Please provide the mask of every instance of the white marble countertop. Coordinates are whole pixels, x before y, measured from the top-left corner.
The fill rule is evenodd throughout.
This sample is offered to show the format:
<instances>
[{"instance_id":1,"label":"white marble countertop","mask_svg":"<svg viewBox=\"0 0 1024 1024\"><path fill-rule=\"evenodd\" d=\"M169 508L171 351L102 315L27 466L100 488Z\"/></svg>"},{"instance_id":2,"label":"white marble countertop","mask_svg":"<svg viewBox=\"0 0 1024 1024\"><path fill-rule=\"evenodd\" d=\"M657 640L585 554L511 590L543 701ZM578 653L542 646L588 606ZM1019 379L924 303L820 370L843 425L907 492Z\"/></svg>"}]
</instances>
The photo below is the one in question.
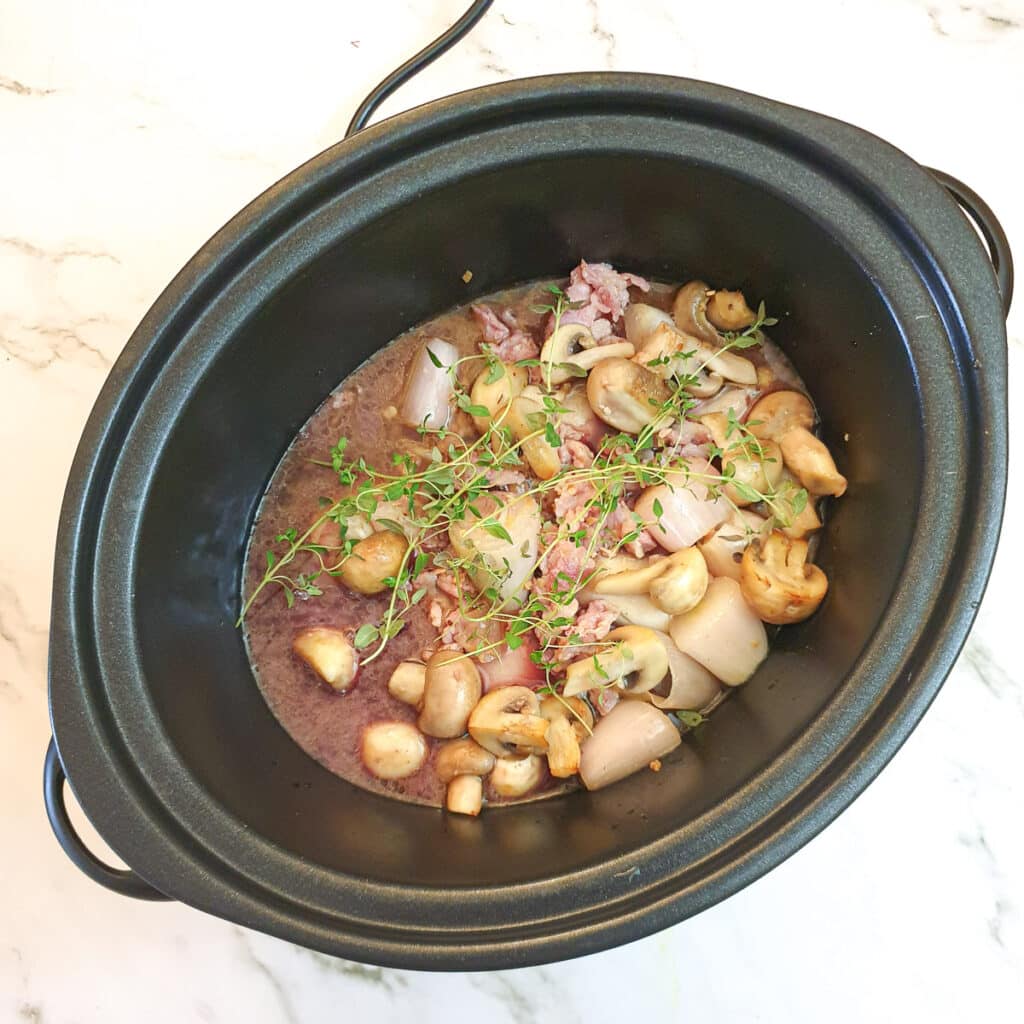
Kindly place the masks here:
<instances>
[{"instance_id":1,"label":"white marble countertop","mask_svg":"<svg viewBox=\"0 0 1024 1024\"><path fill-rule=\"evenodd\" d=\"M561 965L501 973L449 976L382 970L332 960L174 905L141 904L111 895L84 879L57 848L43 814L39 777L47 735L45 668L52 548L60 498L81 427L108 370L136 323L180 265L237 209L293 167L339 138L365 90L459 15L466 1L310 0L298 5L184 0L22 3L0 0L0 432L5 500L0 508L0 823L0 1020L58 1023L216 1021L447 1020L454 1002L497 1023L611 1021L657 1011L696 1020L741 1022L1020 1021L1024 1000L1024 674L1018 659L1015 529L1006 530L992 582L964 654L926 719L877 782L830 828L770 875L698 918L625 948ZM656 0L500 0L470 38L390 100L382 114L480 84L542 72L602 69L655 71L707 79L826 112L875 131L922 161L970 182L996 209L1024 261L1024 192L1021 187L1020 105L1024 98L1024 0L888 0L696 4ZM1010 326L1011 404L1024 398L1024 299L1020 295ZM1010 473L1009 524L1024 514L1019 447Z\"/></svg>"}]
</instances>

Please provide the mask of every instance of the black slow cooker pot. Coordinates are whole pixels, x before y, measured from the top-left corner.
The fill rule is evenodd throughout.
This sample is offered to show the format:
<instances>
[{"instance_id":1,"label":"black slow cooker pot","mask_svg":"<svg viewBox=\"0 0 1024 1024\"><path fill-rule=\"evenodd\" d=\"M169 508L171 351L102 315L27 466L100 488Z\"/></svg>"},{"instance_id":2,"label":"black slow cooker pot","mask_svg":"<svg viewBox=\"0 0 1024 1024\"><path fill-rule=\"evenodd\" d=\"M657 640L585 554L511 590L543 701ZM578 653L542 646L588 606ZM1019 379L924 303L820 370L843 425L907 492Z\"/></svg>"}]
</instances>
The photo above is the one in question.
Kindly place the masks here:
<instances>
[{"instance_id":1,"label":"black slow cooker pot","mask_svg":"<svg viewBox=\"0 0 1024 1024\"><path fill-rule=\"evenodd\" d=\"M437 101L365 131L305 164L246 208L190 261L139 326L99 396L74 462L60 521L50 654L50 703L55 742L46 766L47 803L63 846L89 875L122 893L175 900L318 950L372 963L440 969L511 967L585 954L645 935L701 911L775 866L834 818L882 768L924 713L960 651L989 576L1003 509L1007 453L1005 332L1000 292L989 257L961 210L930 173L879 138L819 115L702 83L644 75L582 74L512 82ZM303 754L273 718L256 687L235 622L244 545L262 492L293 435L339 381L401 331L455 304L526 279L563 274L583 256L675 282L694 275L744 289L784 316L773 333L806 379L824 414L824 437L851 485L826 525L819 558L833 584L827 604L809 622L783 630L763 666L664 767L596 793L583 793L463 819L384 799L349 785ZM61 794L63 771L88 817L132 870L116 871L97 862L70 830ZM1011 271L999 225L972 199L995 253L1007 304Z\"/></svg>"}]
</instances>

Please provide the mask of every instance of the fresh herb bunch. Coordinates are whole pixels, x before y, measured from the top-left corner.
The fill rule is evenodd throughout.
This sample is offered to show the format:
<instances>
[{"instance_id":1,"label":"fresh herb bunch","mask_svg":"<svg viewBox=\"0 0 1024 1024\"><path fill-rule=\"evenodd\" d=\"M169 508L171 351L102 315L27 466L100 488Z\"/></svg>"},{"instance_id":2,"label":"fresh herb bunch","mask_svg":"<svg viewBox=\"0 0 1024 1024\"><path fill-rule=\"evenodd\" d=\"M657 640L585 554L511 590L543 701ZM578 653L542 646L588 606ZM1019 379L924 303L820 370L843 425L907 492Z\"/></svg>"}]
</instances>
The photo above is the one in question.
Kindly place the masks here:
<instances>
[{"instance_id":1,"label":"fresh herb bunch","mask_svg":"<svg viewBox=\"0 0 1024 1024\"><path fill-rule=\"evenodd\" d=\"M507 371L504 364L486 347L482 354L465 357L450 368L456 408L489 424L481 436L470 441L449 429L418 428L418 451L393 452L388 470L371 466L361 457L349 457L349 441L342 436L323 463L349 493L340 500L321 499L321 514L305 531L293 527L275 536L274 546L266 554L266 571L243 605L240 622L267 587L279 586L287 603L319 597L321 576L337 576L359 541L348 533L354 522L395 531L409 540L399 571L386 582L391 595L380 622L362 625L353 639L366 664L380 656L428 592L416 582L424 571L448 571L456 581L461 616L480 631L473 657L504 646L515 651L532 631L541 643L530 659L548 674L547 692L558 694L552 676L562 667L556 657L560 645L586 651L581 637L563 632L573 623L578 595L593 581L596 571L572 578L562 573L548 592L529 591L519 603L502 600L502 575L483 563L483 556L456 557L447 544L447 532L454 524L470 522L467 531L480 530L510 544L513 538L499 520L502 503L489 478L497 470L524 470L523 446L535 436L559 448L558 417L567 410L549 389L526 437L517 441L504 423L507 407L491 420L487 408L475 405L459 377L460 364L483 360L487 384L497 383ZM633 491L680 478L705 485L711 497L721 496L735 506L723 489L730 484L744 501L762 503L779 525L788 525L806 506L807 493L788 484L765 493L735 478L727 461L722 471L697 472L674 447L657 445L659 431L685 418L696 403L686 390L696 382L696 373L673 376L669 398L658 406L651 423L636 436L624 433L607 434L589 467L566 466L550 480L530 478L508 501L532 497L539 501L556 489L576 484L587 496L579 515L551 525L526 578L533 578L557 543L566 541L580 550L584 567L602 551L613 554L639 538L644 526L637 516L633 529L613 539L604 530L609 518ZM714 447L712 457L737 454L760 458L764 453L756 437L729 412L725 449ZM755 323L742 332L723 336L721 351L748 348L764 339L760 329L775 323L760 304ZM533 309L553 314L556 327L569 303L561 287L550 285L553 303ZM338 524L337 544L326 544L314 540L326 523ZM497 509L487 513L482 506L489 495L499 499ZM539 359L523 359L516 366L540 366ZM479 587L472 582L490 575L494 582Z\"/></svg>"}]
</instances>

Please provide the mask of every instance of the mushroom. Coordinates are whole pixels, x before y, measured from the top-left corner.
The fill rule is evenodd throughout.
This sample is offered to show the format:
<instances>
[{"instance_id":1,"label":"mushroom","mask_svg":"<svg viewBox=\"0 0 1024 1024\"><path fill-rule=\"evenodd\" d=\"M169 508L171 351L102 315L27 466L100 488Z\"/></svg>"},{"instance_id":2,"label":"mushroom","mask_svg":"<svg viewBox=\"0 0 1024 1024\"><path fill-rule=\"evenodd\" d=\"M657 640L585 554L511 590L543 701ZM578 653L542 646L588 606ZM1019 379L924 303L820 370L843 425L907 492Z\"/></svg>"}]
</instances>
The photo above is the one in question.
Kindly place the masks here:
<instances>
[{"instance_id":1,"label":"mushroom","mask_svg":"<svg viewBox=\"0 0 1024 1024\"><path fill-rule=\"evenodd\" d=\"M358 670L358 654L344 632L330 627L310 627L299 632L293 640L292 648L295 654L303 660L335 691L344 692L354 684Z\"/></svg>"},{"instance_id":2,"label":"mushroom","mask_svg":"<svg viewBox=\"0 0 1024 1024\"><path fill-rule=\"evenodd\" d=\"M777 489L775 504L788 511L785 524L781 521L781 517L777 517L777 528L787 536L796 539L804 539L811 533L821 528L822 522L818 514L816 499L808 494L788 471L784 471L782 479Z\"/></svg>"},{"instance_id":3,"label":"mushroom","mask_svg":"<svg viewBox=\"0 0 1024 1024\"><path fill-rule=\"evenodd\" d=\"M715 290L710 296L705 306L707 319L718 329L724 331L738 331L750 326L756 321L756 314L749 307L742 291Z\"/></svg>"},{"instance_id":4,"label":"mushroom","mask_svg":"<svg viewBox=\"0 0 1024 1024\"><path fill-rule=\"evenodd\" d=\"M673 303L672 317L677 327L685 333L693 335L708 344L717 347L721 344L719 332L706 316L710 289L704 281L695 280L686 284L679 289Z\"/></svg>"},{"instance_id":5,"label":"mushroom","mask_svg":"<svg viewBox=\"0 0 1024 1024\"><path fill-rule=\"evenodd\" d=\"M659 556L654 558L640 559L618 556L613 564L616 571L610 573L604 568L611 560L598 564L599 574L589 588L596 594L638 595L646 594L652 581L667 569L672 557Z\"/></svg>"},{"instance_id":6,"label":"mushroom","mask_svg":"<svg viewBox=\"0 0 1024 1024\"><path fill-rule=\"evenodd\" d=\"M594 412L589 402L585 383L581 382L568 388L558 399L563 411L558 414L558 427L565 425L573 429L584 443L595 450L599 449L602 440L608 431L608 427Z\"/></svg>"},{"instance_id":7,"label":"mushroom","mask_svg":"<svg viewBox=\"0 0 1024 1024\"><path fill-rule=\"evenodd\" d=\"M668 657L654 630L640 626L623 626L610 631L602 644L608 645L600 652L575 661L568 666L563 691L565 697L575 696L593 688L615 685L628 692L642 693L653 688L663 680L668 671Z\"/></svg>"},{"instance_id":8,"label":"mushroom","mask_svg":"<svg viewBox=\"0 0 1024 1024\"><path fill-rule=\"evenodd\" d=\"M548 420L540 389L529 385L522 393L511 401L504 420L521 446L522 451L533 472L542 480L549 480L561 470L561 463L557 448L550 443L545 436Z\"/></svg>"},{"instance_id":9,"label":"mushroom","mask_svg":"<svg viewBox=\"0 0 1024 1024\"><path fill-rule=\"evenodd\" d=\"M453 382L450 370L458 362L458 353L454 345L444 340L432 338L425 343L411 363L400 411L401 422L410 427L423 427L435 430L446 427L450 414L450 400L453 390Z\"/></svg>"},{"instance_id":10,"label":"mushroom","mask_svg":"<svg viewBox=\"0 0 1024 1024\"><path fill-rule=\"evenodd\" d=\"M662 408L671 396L664 382L650 370L621 356L601 361L591 372L587 382L587 396L593 410L600 418L613 427L627 433L637 434L663 414Z\"/></svg>"},{"instance_id":11,"label":"mushroom","mask_svg":"<svg viewBox=\"0 0 1024 1024\"><path fill-rule=\"evenodd\" d=\"M751 433L760 438L778 440L793 428L800 427L809 430L813 427L815 420L814 408L807 396L799 392L790 390L783 390L774 392L759 399L751 409L746 424Z\"/></svg>"},{"instance_id":12,"label":"mushroom","mask_svg":"<svg viewBox=\"0 0 1024 1024\"><path fill-rule=\"evenodd\" d=\"M805 427L793 427L780 438L779 444L784 462L805 488L813 495L831 495L839 497L846 492L847 479L840 474L826 446Z\"/></svg>"},{"instance_id":13,"label":"mushroom","mask_svg":"<svg viewBox=\"0 0 1024 1024\"><path fill-rule=\"evenodd\" d=\"M721 692L721 686L712 674L695 660L679 650L668 635L659 632L658 637L668 653L669 672L665 679L655 688L642 694L628 694L631 699L644 700L663 710L701 710L711 704Z\"/></svg>"},{"instance_id":14,"label":"mushroom","mask_svg":"<svg viewBox=\"0 0 1024 1024\"><path fill-rule=\"evenodd\" d=\"M469 733L475 741L499 758L524 753L543 753L547 750L546 736L549 722L539 715L539 701L534 691L522 686L510 686L493 690L482 697L473 709L468 722Z\"/></svg>"},{"instance_id":15,"label":"mushroom","mask_svg":"<svg viewBox=\"0 0 1024 1024\"><path fill-rule=\"evenodd\" d=\"M728 517L731 507L722 496L710 500L705 479L717 480L720 476L704 458L685 459L688 469L665 473L665 483L648 487L635 502L634 511L641 519L653 538L665 549L673 552L690 547Z\"/></svg>"},{"instance_id":16,"label":"mushroom","mask_svg":"<svg viewBox=\"0 0 1024 1024\"><path fill-rule=\"evenodd\" d=\"M508 798L516 798L524 796L537 787L541 781L543 764L542 759L534 754L526 754L498 758L488 778L489 787L496 796Z\"/></svg>"},{"instance_id":17,"label":"mushroom","mask_svg":"<svg viewBox=\"0 0 1024 1024\"><path fill-rule=\"evenodd\" d=\"M533 574L539 550L539 538L542 522L539 505L533 496L524 495L502 503L495 494L480 495L462 518L449 525L449 539L456 554L466 561L466 570L479 590L495 587L499 592L503 605L520 599L524 593L524 584ZM486 530L481 522L494 522L512 538L511 542Z\"/></svg>"},{"instance_id":18,"label":"mushroom","mask_svg":"<svg viewBox=\"0 0 1024 1024\"><path fill-rule=\"evenodd\" d=\"M628 358L634 356L634 346L628 342L622 342L598 345L588 328L579 324L561 324L545 342L540 354L541 368L545 380L554 385L561 384L573 377L584 375L572 372L574 367L587 372L604 359L617 357Z\"/></svg>"},{"instance_id":19,"label":"mushroom","mask_svg":"<svg viewBox=\"0 0 1024 1024\"><path fill-rule=\"evenodd\" d=\"M723 492L734 506L744 506L760 500L759 495L771 495L782 476L783 462L779 446L774 440L750 438L737 429L730 430L729 421L725 413L717 412L703 416L701 420L722 452L721 459L723 475L731 481L723 487Z\"/></svg>"},{"instance_id":20,"label":"mushroom","mask_svg":"<svg viewBox=\"0 0 1024 1024\"><path fill-rule=\"evenodd\" d=\"M680 733L670 718L651 704L637 700L627 700L619 703L606 715L597 722L592 735L582 745L579 776L587 790L596 790L620 780L647 766L675 749L681 742Z\"/></svg>"},{"instance_id":21,"label":"mushroom","mask_svg":"<svg viewBox=\"0 0 1024 1024\"><path fill-rule=\"evenodd\" d=\"M703 556L695 546L674 553L666 562L670 563L661 574L657 575L650 583L649 592L652 602L662 610L670 614L679 614L689 611L698 604L703 597L709 582L708 568Z\"/></svg>"},{"instance_id":22,"label":"mushroom","mask_svg":"<svg viewBox=\"0 0 1024 1024\"><path fill-rule=\"evenodd\" d=\"M642 304L631 304L624 314L627 337L637 350L632 360L666 380L674 376L687 376L693 379L684 389L696 398L708 398L722 389L723 377L707 368L709 358L714 358L715 352L698 339L679 330L668 314L654 307Z\"/></svg>"},{"instance_id":23,"label":"mushroom","mask_svg":"<svg viewBox=\"0 0 1024 1024\"><path fill-rule=\"evenodd\" d=\"M510 363L496 363L502 370L501 376L494 378L495 367L488 365L478 374L471 389L470 398L473 405L488 409L488 417L473 415L474 424L480 433L484 434L511 400L521 394L528 382L527 370L523 367Z\"/></svg>"},{"instance_id":24,"label":"mushroom","mask_svg":"<svg viewBox=\"0 0 1024 1024\"><path fill-rule=\"evenodd\" d=\"M417 729L409 723L390 721L371 724L363 729L361 743L361 754L367 768L376 778L388 780L407 778L420 770L428 754L427 742Z\"/></svg>"},{"instance_id":25,"label":"mushroom","mask_svg":"<svg viewBox=\"0 0 1024 1024\"><path fill-rule=\"evenodd\" d=\"M549 696L541 702L540 713L549 723L547 738L548 747L547 756L550 774L556 778L569 778L578 772L580 759L580 742L592 733L593 715L588 704L579 697L564 698Z\"/></svg>"},{"instance_id":26,"label":"mushroom","mask_svg":"<svg viewBox=\"0 0 1024 1024\"><path fill-rule=\"evenodd\" d=\"M475 665L466 654L444 650L434 654L426 664L424 689L418 724L421 731L430 736L441 738L457 737L465 733L468 720L482 693L482 683Z\"/></svg>"},{"instance_id":27,"label":"mushroom","mask_svg":"<svg viewBox=\"0 0 1024 1024\"><path fill-rule=\"evenodd\" d=\"M418 662L410 661L402 661L393 671L388 682L388 692L398 700L415 708L422 701L426 677L426 666Z\"/></svg>"},{"instance_id":28,"label":"mushroom","mask_svg":"<svg viewBox=\"0 0 1024 1024\"><path fill-rule=\"evenodd\" d=\"M745 600L739 583L728 577L719 577L711 580L704 598L696 608L671 620L669 632L673 641L680 650L697 661L721 681L731 686L740 685L748 679L767 655L768 645L764 625Z\"/></svg>"},{"instance_id":29,"label":"mushroom","mask_svg":"<svg viewBox=\"0 0 1024 1024\"><path fill-rule=\"evenodd\" d=\"M709 535L698 542L698 547L704 558L711 575L717 577L728 577L739 581L742 553L754 538L769 526L766 519L747 509L742 509L735 512Z\"/></svg>"},{"instance_id":30,"label":"mushroom","mask_svg":"<svg viewBox=\"0 0 1024 1024\"><path fill-rule=\"evenodd\" d=\"M340 566L339 577L345 585L355 592L366 595L378 594L388 588L387 580L396 578L409 548L408 542L404 536L390 530L381 530L355 544L350 554Z\"/></svg>"},{"instance_id":31,"label":"mushroom","mask_svg":"<svg viewBox=\"0 0 1024 1024\"><path fill-rule=\"evenodd\" d=\"M479 814L482 805L483 789L482 778L494 768L495 756L468 737L445 742L439 749L435 765L437 775L440 781L446 784L446 807L451 812L474 816Z\"/></svg>"},{"instance_id":32,"label":"mushroom","mask_svg":"<svg viewBox=\"0 0 1024 1024\"><path fill-rule=\"evenodd\" d=\"M642 303L631 303L626 309L623 316L626 338L634 347L638 353L643 350L651 336L663 325L674 326L672 318L669 314L653 306Z\"/></svg>"},{"instance_id":33,"label":"mushroom","mask_svg":"<svg viewBox=\"0 0 1024 1024\"><path fill-rule=\"evenodd\" d=\"M707 307L710 293L705 282L695 281L683 286L677 294L673 307L673 318L679 330L705 343L707 347L702 353L702 362L710 370L729 380L748 385L757 385L757 369L751 361L725 349L723 341L717 329L707 318Z\"/></svg>"},{"instance_id":34,"label":"mushroom","mask_svg":"<svg viewBox=\"0 0 1024 1024\"><path fill-rule=\"evenodd\" d=\"M769 623L781 625L803 621L816 611L824 598L828 588L828 581L824 572L817 566L807 562L808 546L806 541L793 539L776 530L762 540L755 540L744 552L740 584L744 598L762 620Z\"/></svg>"}]
</instances>

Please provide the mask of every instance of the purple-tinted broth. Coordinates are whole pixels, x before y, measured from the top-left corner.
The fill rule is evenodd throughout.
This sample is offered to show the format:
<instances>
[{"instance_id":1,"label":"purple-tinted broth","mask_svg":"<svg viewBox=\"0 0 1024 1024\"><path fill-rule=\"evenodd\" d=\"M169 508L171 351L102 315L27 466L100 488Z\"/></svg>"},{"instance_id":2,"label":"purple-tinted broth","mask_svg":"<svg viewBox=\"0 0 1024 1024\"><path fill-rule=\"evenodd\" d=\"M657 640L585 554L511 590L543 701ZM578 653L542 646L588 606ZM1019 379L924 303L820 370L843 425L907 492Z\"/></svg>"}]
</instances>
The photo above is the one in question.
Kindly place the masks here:
<instances>
[{"instance_id":1,"label":"purple-tinted broth","mask_svg":"<svg viewBox=\"0 0 1024 1024\"><path fill-rule=\"evenodd\" d=\"M389 695L386 682L399 661L420 658L421 651L436 639L436 631L428 621L425 601L410 611L405 628L376 660L361 668L354 687L346 693L333 693L292 651L293 637L306 627L321 626L348 629L382 621L390 595L370 597L354 594L327 576L319 578L323 596L297 602L289 609L279 588L269 586L247 612L244 635L257 682L273 714L300 747L330 771L363 788L404 800L441 806L445 789L433 766L440 741L427 737L430 755L422 770L403 780L379 780L368 772L359 754L362 729L376 721L416 722L416 710ZM311 417L282 458L261 504L247 551L244 592L248 595L264 576L266 552L277 536L292 526L301 533L320 515L320 497L338 500L341 492L333 470L312 464L311 460L329 461L329 452L341 435L350 439L346 457L363 456L370 465L389 472L391 452L406 450L417 435L385 412L400 403L409 364L424 341L435 336L453 343L461 356L477 354L481 335L467 305L446 313L397 338L347 377ZM545 316L529 308L552 301L543 281L477 300L515 311L521 325L538 336ZM669 310L675 287L654 284L648 293L635 299ZM529 799L555 795L577 786L546 778ZM767 364L763 353L756 346L742 353L758 365ZM469 363L460 375L467 384L482 364ZM487 794L491 804L516 802ZM313 567L296 562L289 569L296 572ZM776 348L772 355L787 365Z\"/></svg>"}]
</instances>

